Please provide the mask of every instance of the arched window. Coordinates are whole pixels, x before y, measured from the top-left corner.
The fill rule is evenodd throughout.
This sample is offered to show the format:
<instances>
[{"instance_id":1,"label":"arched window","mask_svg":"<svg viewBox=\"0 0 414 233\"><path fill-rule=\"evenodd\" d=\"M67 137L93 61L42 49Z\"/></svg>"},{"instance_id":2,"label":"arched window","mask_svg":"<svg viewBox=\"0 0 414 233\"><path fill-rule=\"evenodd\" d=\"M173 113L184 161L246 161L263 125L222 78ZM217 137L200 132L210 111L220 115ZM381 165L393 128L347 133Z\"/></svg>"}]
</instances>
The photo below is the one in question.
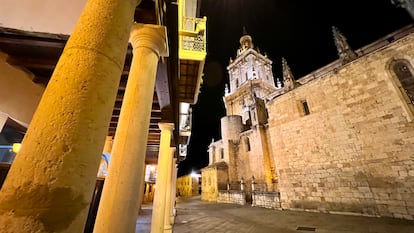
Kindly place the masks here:
<instances>
[{"instance_id":1,"label":"arched window","mask_svg":"<svg viewBox=\"0 0 414 233\"><path fill-rule=\"evenodd\" d=\"M400 82L403 90L409 98L412 104L414 104L414 76L412 70L412 68L408 61L404 60L398 60L392 63L392 70L396 75Z\"/></svg>"}]
</instances>

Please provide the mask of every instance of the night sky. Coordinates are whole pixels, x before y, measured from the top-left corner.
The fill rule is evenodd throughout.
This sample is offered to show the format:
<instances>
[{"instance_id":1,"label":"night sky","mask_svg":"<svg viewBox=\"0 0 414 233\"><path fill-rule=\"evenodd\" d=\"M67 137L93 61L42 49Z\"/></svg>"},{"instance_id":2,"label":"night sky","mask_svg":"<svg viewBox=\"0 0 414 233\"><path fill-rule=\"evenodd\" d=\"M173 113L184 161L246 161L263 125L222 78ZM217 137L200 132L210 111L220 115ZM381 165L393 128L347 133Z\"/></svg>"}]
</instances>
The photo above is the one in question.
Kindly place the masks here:
<instances>
[{"instance_id":1,"label":"night sky","mask_svg":"<svg viewBox=\"0 0 414 233\"><path fill-rule=\"evenodd\" d=\"M201 0L200 17L207 16L207 55L201 92L197 103L193 106L192 133L186 159L179 164L179 175L186 174L194 170L204 167L208 164L208 146L212 139L217 140L221 139L220 130L220 118L225 115L225 109L223 101L224 89L224 84L228 82L228 74L226 68L229 63L230 57L234 59L239 45L239 40L243 33L244 26L247 34L251 35L254 44L262 53L266 53L273 62L273 73L275 78L281 78L281 58L285 57L296 79L301 77L337 59L338 57L331 30L332 26L336 26L347 39L350 46L355 50L372 42L402 27L412 23L410 16L404 9L398 8L388 0L357 0L339 1L315 0L311 1L297 0Z\"/></svg>"}]
</instances>

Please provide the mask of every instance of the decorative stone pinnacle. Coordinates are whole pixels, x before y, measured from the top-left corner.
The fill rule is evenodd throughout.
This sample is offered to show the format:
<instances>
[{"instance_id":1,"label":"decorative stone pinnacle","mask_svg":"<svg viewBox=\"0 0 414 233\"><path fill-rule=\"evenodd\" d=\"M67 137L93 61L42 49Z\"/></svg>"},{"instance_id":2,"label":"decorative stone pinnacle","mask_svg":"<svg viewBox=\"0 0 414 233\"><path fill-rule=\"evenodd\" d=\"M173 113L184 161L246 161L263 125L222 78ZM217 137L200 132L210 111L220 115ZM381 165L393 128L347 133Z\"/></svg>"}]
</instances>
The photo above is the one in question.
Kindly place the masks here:
<instances>
[{"instance_id":1,"label":"decorative stone pinnacle","mask_svg":"<svg viewBox=\"0 0 414 233\"><path fill-rule=\"evenodd\" d=\"M285 58L283 56L282 59L282 66L283 76L284 88L288 90L292 90L295 86L296 83L290 68Z\"/></svg>"},{"instance_id":2,"label":"decorative stone pinnacle","mask_svg":"<svg viewBox=\"0 0 414 233\"><path fill-rule=\"evenodd\" d=\"M227 82L225 85L225 89L224 89L226 97L229 93L229 90Z\"/></svg>"},{"instance_id":3,"label":"decorative stone pinnacle","mask_svg":"<svg viewBox=\"0 0 414 233\"><path fill-rule=\"evenodd\" d=\"M332 30L335 43L335 44L337 48L338 54L343 64L344 64L356 59L357 58L357 54L352 50L347 42L346 38L342 34L335 26L332 26Z\"/></svg>"}]
</instances>

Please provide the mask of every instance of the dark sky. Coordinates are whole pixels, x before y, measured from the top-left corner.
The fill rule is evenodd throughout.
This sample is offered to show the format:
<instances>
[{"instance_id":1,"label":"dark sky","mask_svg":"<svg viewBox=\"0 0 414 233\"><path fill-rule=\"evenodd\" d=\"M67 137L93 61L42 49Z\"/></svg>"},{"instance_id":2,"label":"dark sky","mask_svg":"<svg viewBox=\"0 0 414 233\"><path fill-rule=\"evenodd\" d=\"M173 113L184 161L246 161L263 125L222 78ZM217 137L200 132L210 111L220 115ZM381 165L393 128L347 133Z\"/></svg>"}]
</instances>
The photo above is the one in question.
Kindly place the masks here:
<instances>
[{"instance_id":1,"label":"dark sky","mask_svg":"<svg viewBox=\"0 0 414 233\"><path fill-rule=\"evenodd\" d=\"M179 175L185 174L193 169L202 168L208 164L207 148L213 137L216 140L220 139L220 118L226 114L223 101L224 85L228 80L228 74L226 69L230 57L235 58L240 38L243 34L243 27L246 27L247 34L251 35L255 46L259 48L262 53L266 53L273 62L273 72L275 77L281 77L281 58L285 57L296 79L301 77L333 61L338 58L331 30L332 26L336 26L347 39L350 46L355 50L372 42L412 22L407 12L403 9L391 4L391 0L349 0L345 1L311 0L201 0L200 16L207 16L207 56L204 71L203 83L197 103L193 107L193 125L187 157L179 166Z\"/></svg>"}]
</instances>

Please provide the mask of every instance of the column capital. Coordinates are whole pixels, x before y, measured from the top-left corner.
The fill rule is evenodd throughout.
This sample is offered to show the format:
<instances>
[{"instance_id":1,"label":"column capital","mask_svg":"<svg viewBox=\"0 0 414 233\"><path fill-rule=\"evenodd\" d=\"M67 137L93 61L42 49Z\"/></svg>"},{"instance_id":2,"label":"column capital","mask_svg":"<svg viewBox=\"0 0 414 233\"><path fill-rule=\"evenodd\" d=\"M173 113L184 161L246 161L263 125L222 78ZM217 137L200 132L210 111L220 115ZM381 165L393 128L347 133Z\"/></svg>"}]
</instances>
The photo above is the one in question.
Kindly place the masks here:
<instances>
[{"instance_id":1,"label":"column capital","mask_svg":"<svg viewBox=\"0 0 414 233\"><path fill-rule=\"evenodd\" d=\"M159 123L158 124L158 125L161 130L162 131L167 130L172 132L174 129L174 124L172 123L165 122L161 122Z\"/></svg>"},{"instance_id":2,"label":"column capital","mask_svg":"<svg viewBox=\"0 0 414 233\"><path fill-rule=\"evenodd\" d=\"M133 23L130 35L130 41L134 50L140 47L145 47L150 49L155 52L159 56L167 57L169 56L166 27L162 26L149 24Z\"/></svg>"}]
</instances>

